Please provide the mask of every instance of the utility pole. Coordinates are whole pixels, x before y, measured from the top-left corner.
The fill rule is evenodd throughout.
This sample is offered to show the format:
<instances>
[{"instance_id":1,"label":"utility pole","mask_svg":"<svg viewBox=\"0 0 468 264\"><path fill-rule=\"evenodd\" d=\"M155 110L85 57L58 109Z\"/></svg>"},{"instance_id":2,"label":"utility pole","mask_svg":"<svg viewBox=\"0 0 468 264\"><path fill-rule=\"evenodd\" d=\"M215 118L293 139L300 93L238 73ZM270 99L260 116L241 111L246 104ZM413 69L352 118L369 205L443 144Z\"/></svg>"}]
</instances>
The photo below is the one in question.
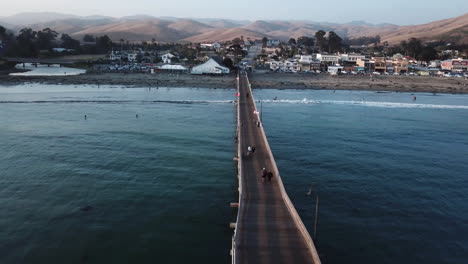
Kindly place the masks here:
<instances>
[{"instance_id":1,"label":"utility pole","mask_svg":"<svg viewBox=\"0 0 468 264\"><path fill-rule=\"evenodd\" d=\"M317 240L317 228L318 220L319 204L319 194L317 193L316 199L315 214L314 231L314 237L313 239L315 243Z\"/></svg>"},{"instance_id":2,"label":"utility pole","mask_svg":"<svg viewBox=\"0 0 468 264\"><path fill-rule=\"evenodd\" d=\"M261 105L260 114L260 122L262 123L263 110L261 109L263 108L262 105L263 100L261 98L260 101Z\"/></svg>"}]
</instances>

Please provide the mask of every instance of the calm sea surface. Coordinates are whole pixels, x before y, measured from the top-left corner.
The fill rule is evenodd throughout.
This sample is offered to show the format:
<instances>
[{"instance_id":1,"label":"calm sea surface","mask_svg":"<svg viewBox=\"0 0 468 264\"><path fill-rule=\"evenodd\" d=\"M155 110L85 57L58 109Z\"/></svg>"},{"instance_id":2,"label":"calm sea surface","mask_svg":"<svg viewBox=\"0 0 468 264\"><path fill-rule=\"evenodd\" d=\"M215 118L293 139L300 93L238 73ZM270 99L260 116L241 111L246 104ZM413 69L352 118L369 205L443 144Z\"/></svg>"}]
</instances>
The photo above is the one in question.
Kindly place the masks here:
<instances>
[{"instance_id":1,"label":"calm sea surface","mask_svg":"<svg viewBox=\"0 0 468 264\"><path fill-rule=\"evenodd\" d=\"M234 90L206 89L159 89L25 84L18 86L0 87L0 170L0 263L188 263L229 263L230 239L233 232L227 227L236 214L228 205L236 199L236 167L232 159L235 152L234 135L236 119ZM324 263L465 263L468 256L468 96L420 94L410 94L336 91L261 90L255 92L256 98L262 100L263 122L288 192L308 228L312 231L315 195L306 196L310 183L314 193L320 194L320 213L317 247Z\"/></svg>"}]
</instances>

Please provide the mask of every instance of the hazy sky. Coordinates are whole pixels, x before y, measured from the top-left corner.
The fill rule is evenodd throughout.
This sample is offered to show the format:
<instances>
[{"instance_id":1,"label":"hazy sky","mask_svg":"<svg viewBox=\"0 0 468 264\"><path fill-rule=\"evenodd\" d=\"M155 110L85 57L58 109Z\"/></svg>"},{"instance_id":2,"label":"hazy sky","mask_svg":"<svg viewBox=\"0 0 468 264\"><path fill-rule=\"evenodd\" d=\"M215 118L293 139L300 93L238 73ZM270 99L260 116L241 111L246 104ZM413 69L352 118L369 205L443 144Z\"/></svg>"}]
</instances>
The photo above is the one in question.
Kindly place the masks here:
<instances>
[{"instance_id":1,"label":"hazy sky","mask_svg":"<svg viewBox=\"0 0 468 264\"><path fill-rule=\"evenodd\" d=\"M124 16L138 14L146 14L156 16L167 16L201 18L223 18L257 20L262 19L292 19L342 23L357 20L363 20L373 23L382 23L386 22L403 25L424 23L460 15L468 12L468 0L451 0L447 1L431 0L393 0L389 1L367 0L336 0L332 1L314 0L238 0L231 1L217 0L135 0L128 1L114 0L26 0L12 1L2 0L0 11L0 16L6 16L22 12L32 12L45 11L65 13L80 15L93 15Z\"/></svg>"}]
</instances>

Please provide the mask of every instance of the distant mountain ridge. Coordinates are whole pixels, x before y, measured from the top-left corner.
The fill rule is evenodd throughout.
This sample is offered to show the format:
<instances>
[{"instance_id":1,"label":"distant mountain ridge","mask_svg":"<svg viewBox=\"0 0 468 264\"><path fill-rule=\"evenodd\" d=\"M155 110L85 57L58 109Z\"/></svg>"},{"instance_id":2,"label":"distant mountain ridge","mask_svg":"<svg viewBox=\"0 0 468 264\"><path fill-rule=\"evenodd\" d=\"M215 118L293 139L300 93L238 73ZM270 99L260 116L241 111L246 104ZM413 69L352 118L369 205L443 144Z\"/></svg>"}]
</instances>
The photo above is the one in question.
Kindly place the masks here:
<instances>
[{"instance_id":1,"label":"distant mountain ridge","mask_svg":"<svg viewBox=\"0 0 468 264\"><path fill-rule=\"evenodd\" d=\"M155 17L148 15L135 15L118 18L96 15L83 17L67 14L47 12L43 13L23 13L7 17L0 17L0 24L12 30L17 31L27 26L37 30L49 27L61 33L66 33L78 38L86 34L97 35L108 35L115 41L122 39L126 41L151 41L153 38L161 42L204 42L225 41L240 37L255 39L266 37L287 40L292 37L297 38L303 36L313 36L317 30L334 31L343 38L352 38L381 35L381 42L386 41L390 44L395 44L413 37L419 38L425 41L447 40L459 43L468 43L468 13L457 17L437 21L420 25L402 26L390 24L373 24L362 21L354 21L344 24L321 22L316 22L305 20L290 21L282 20L260 20L254 21L223 19L198 19L167 17Z\"/></svg>"}]
</instances>

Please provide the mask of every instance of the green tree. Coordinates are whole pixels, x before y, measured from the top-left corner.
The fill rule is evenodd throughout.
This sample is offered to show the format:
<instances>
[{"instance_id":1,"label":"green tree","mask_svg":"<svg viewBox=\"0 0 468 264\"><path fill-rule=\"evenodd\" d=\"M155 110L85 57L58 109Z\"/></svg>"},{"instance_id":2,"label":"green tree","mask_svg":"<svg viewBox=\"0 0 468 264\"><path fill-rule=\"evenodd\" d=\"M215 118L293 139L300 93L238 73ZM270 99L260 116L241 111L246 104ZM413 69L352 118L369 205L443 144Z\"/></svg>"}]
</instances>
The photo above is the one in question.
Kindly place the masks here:
<instances>
[{"instance_id":1,"label":"green tree","mask_svg":"<svg viewBox=\"0 0 468 264\"><path fill-rule=\"evenodd\" d=\"M318 46L320 51L322 51L326 49L327 45L327 39L325 38L326 32L322 30L320 30L316 32L314 36L315 38L316 45Z\"/></svg>"},{"instance_id":2,"label":"green tree","mask_svg":"<svg viewBox=\"0 0 468 264\"><path fill-rule=\"evenodd\" d=\"M4 40L6 39L7 33L6 28L5 28L2 26L0 26L0 40Z\"/></svg>"},{"instance_id":3,"label":"green tree","mask_svg":"<svg viewBox=\"0 0 468 264\"><path fill-rule=\"evenodd\" d=\"M226 57L225 59L224 57L223 63L226 67L231 68L233 68L234 63L233 62L230 58Z\"/></svg>"},{"instance_id":4,"label":"green tree","mask_svg":"<svg viewBox=\"0 0 468 264\"><path fill-rule=\"evenodd\" d=\"M80 43L79 41L72 38L67 34L62 34L61 38L62 42L62 47L68 49L73 49L77 50L80 49Z\"/></svg>"},{"instance_id":5,"label":"green tree","mask_svg":"<svg viewBox=\"0 0 468 264\"><path fill-rule=\"evenodd\" d=\"M297 51L297 47L294 46L290 49L288 57L290 58L294 57L297 53L298 49Z\"/></svg>"},{"instance_id":6,"label":"green tree","mask_svg":"<svg viewBox=\"0 0 468 264\"><path fill-rule=\"evenodd\" d=\"M414 58L419 58L421 52L423 48L422 42L418 39L416 38L412 38L407 41L402 41L400 44L400 46L405 55L410 56Z\"/></svg>"},{"instance_id":7,"label":"green tree","mask_svg":"<svg viewBox=\"0 0 468 264\"><path fill-rule=\"evenodd\" d=\"M83 41L86 42L95 42L95 37L92 35L87 34L83 37Z\"/></svg>"},{"instance_id":8,"label":"green tree","mask_svg":"<svg viewBox=\"0 0 468 264\"><path fill-rule=\"evenodd\" d=\"M291 45L296 45L297 43L295 39L294 38L290 38L288 41L288 44Z\"/></svg>"},{"instance_id":9,"label":"green tree","mask_svg":"<svg viewBox=\"0 0 468 264\"><path fill-rule=\"evenodd\" d=\"M59 34L55 31L50 29L50 28L46 28L42 30L37 32L37 47L40 49L49 49L53 47L53 45L52 41L54 41L58 35Z\"/></svg>"},{"instance_id":10,"label":"green tree","mask_svg":"<svg viewBox=\"0 0 468 264\"><path fill-rule=\"evenodd\" d=\"M98 53L105 53L109 52L112 47L112 42L110 38L106 35L99 37L96 38L96 49Z\"/></svg>"},{"instance_id":11,"label":"green tree","mask_svg":"<svg viewBox=\"0 0 468 264\"><path fill-rule=\"evenodd\" d=\"M331 31L328 34L328 48L329 52L333 52L331 53L337 52L341 50L341 46L342 40L335 32Z\"/></svg>"},{"instance_id":12,"label":"green tree","mask_svg":"<svg viewBox=\"0 0 468 264\"><path fill-rule=\"evenodd\" d=\"M237 63L238 59L239 61L238 56L240 55L244 55L244 52L241 45L237 44L233 44L235 45L231 45L228 50L233 52L235 57L234 59Z\"/></svg>"},{"instance_id":13,"label":"green tree","mask_svg":"<svg viewBox=\"0 0 468 264\"><path fill-rule=\"evenodd\" d=\"M314 46L314 39L310 37L302 36L297 39L297 44L300 46L310 47Z\"/></svg>"},{"instance_id":14,"label":"green tree","mask_svg":"<svg viewBox=\"0 0 468 264\"><path fill-rule=\"evenodd\" d=\"M268 42L268 38L267 37L263 37L262 40L263 46L265 47L266 46Z\"/></svg>"},{"instance_id":15,"label":"green tree","mask_svg":"<svg viewBox=\"0 0 468 264\"><path fill-rule=\"evenodd\" d=\"M412 38L408 41L407 50L409 54L409 55L415 58L419 58L423 48L422 41L416 38Z\"/></svg>"},{"instance_id":16,"label":"green tree","mask_svg":"<svg viewBox=\"0 0 468 264\"><path fill-rule=\"evenodd\" d=\"M419 56L422 61L424 61L428 62L437 58L438 53L437 52L434 48L429 46L424 46L426 47L423 47L421 52Z\"/></svg>"},{"instance_id":17,"label":"green tree","mask_svg":"<svg viewBox=\"0 0 468 264\"><path fill-rule=\"evenodd\" d=\"M22 57L37 57L38 53L38 51L34 42L36 41L37 33L38 32L34 31L30 28L25 28L21 29L19 34L16 39L17 40L17 44L13 52L16 55Z\"/></svg>"}]
</instances>

